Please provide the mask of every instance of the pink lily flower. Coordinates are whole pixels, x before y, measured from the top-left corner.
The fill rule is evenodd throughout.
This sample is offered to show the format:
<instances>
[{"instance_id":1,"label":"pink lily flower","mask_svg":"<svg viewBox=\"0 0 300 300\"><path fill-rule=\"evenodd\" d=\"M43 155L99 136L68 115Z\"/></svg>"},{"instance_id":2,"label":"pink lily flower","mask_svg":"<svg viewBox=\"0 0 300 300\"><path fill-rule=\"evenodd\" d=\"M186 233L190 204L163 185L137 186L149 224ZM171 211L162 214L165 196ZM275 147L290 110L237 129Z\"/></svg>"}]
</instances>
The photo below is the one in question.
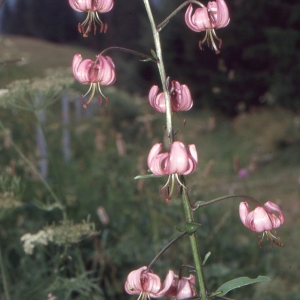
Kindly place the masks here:
<instances>
[{"instance_id":1,"label":"pink lily flower","mask_svg":"<svg viewBox=\"0 0 300 300\"><path fill-rule=\"evenodd\" d=\"M173 282L170 288L165 295L167 297L175 297L176 300L178 300L190 298L196 296L195 286L196 280L195 276L193 275L188 276L190 277L182 277L182 278L178 280L178 276L174 274Z\"/></svg>"},{"instance_id":2,"label":"pink lily flower","mask_svg":"<svg viewBox=\"0 0 300 300\"><path fill-rule=\"evenodd\" d=\"M178 141L176 141L172 144L170 152L160 153L162 149L162 144L158 143L153 146L149 153L147 163L148 161L148 166L152 173L157 176L169 175L168 181L162 189L164 191L168 185L171 180L171 188L167 190L167 195L166 200L170 202L173 191L175 178L181 186L185 188L179 179L178 175L186 175L190 174L194 172L197 166L198 162L198 157L196 148L194 144L188 145L187 150L184 144Z\"/></svg>"},{"instance_id":3,"label":"pink lily flower","mask_svg":"<svg viewBox=\"0 0 300 300\"><path fill-rule=\"evenodd\" d=\"M239 208L239 212L240 218L243 224L247 227L253 231L258 232L264 232L263 237L265 233L268 239L280 246L282 246L279 238L270 233L269 231L279 227L283 224L285 219L283 214L279 206L272 202L269 201L264 204L264 207L260 206L256 208L250 212L247 202L241 202ZM278 216L273 213L274 211ZM263 240L261 239L259 243Z\"/></svg>"},{"instance_id":4,"label":"pink lily flower","mask_svg":"<svg viewBox=\"0 0 300 300\"><path fill-rule=\"evenodd\" d=\"M169 289L173 281L174 273L170 269L163 284L161 282L159 276L155 274L151 271L147 271L147 267L144 266L140 268L129 273L124 287L127 293L131 295L139 295L138 299L142 299L159 298L164 296Z\"/></svg>"},{"instance_id":5,"label":"pink lily flower","mask_svg":"<svg viewBox=\"0 0 300 300\"><path fill-rule=\"evenodd\" d=\"M173 80L172 82L171 80L171 88L170 92L171 100L171 108L173 112L182 111L186 111L190 109L193 105L193 102L189 88L185 85L181 85L178 81ZM165 100L164 93L159 93L157 96L158 90L158 86L154 85L152 87L149 92L149 101L152 107L158 111L158 112L165 113L166 111L166 105Z\"/></svg>"},{"instance_id":6,"label":"pink lily flower","mask_svg":"<svg viewBox=\"0 0 300 300\"><path fill-rule=\"evenodd\" d=\"M77 81L83 84L90 84L90 88L86 94L82 96L82 100L91 90L91 94L87 102L83 104L83 107L86 108L92 100L94 96L96 89L100 93L99 100L101 102L103 96L107 100L108 98L103 95L101 91L100 85L110 85L114 83L116 79L115 68L114 64L111 58L106 56L98 55L95 61L88 59L82 60L82 56L79 54L75 54L73 60L72 65L73 75Z\"/></svg>"},{"instance_id":7,"label":"pink lily flower","mask_svg":"<svg viewBox=\"0 0 300 300\"><path fill-rule=\"evenodd\" d=\"M206 40L208 44L211 42L213 49L218 53L220 52L218 48L215 43L214 38L219 42L219 49L222 44L222 40L218 38L214 30L227 26L230 20L227 6L224 0L217 0L215 1L210 1L206 7L201 7L196 9L194 13L192 4L190 4L186 12L185 17L185 21L188 27L195 32L207 31L203 40L199 42L200 49L202 49L202 45Z\"/></svg>"},{"instance_id":8,"label":"pink lily flower","mask_svg":"<svg viewBox=\"0 0 300 300\"><path fill-rule=\"evenodd\" d=\"M88 12L87 18L86 18L84 22L80 24L79 22L78 27L79 33L83 33L83 36L87 38L88 34L91 30L92 24L94 27L94 34L96 34L96 24L97 22L100 26L100 32L104 31L104 33L105 33L107 29L107 25L101 22L100 18L98 14L99 13L105 13L109 11L113 8L114 2L114 0L69 0L69 3L71 7L75 10L79 12ZM85 28L86 24L87 26L86 31Z\"/></svg>"}]
</instances>

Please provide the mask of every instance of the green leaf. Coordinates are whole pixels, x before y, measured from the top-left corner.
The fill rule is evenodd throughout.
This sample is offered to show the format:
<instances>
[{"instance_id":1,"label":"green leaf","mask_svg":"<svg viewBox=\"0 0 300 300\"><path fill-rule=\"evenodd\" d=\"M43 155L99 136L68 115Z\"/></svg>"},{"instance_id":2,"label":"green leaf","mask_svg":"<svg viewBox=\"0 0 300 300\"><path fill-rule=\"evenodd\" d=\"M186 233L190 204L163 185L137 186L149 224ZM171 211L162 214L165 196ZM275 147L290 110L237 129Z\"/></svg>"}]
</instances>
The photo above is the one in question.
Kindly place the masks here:
<instances>
[{"instance_id":1,"label":"green leaf","mask_svg":"<svg viewBox=\"0 0 300 300\"><path fill-rule=\"evenodd\" d=\"M190 235L194 233L200 225L200 224L192 222L187 222L185 225L185 231Z\"/></svg>"},{"instance_id":2,"label":"green leaf","mask_svg":"<svg viewBox=\"0 0 300 300\"><path fill-rule=\"evenodd\" d=\"M206 265L205 264L207 260L211 254L210 250L205 256L203 261L202 264L202 265Z\"/></svg>"},{"instance_id":3,"label":"green leaf","mask_svg":"<svg viewBox=\"0 0 300 300\"><path fill-rule=\"evenodd\" d=\"M198 207L205 203L204 201L196 201L192 209L193 209L194 212L197 208L200 208Z\"/></svg>"},{"instance_id":4,"label":"green leaf","mask_svg":"<svg viewBox=\"0 0 300 300\"><path fill-rule=\"evenodd\" d=\"M161 176L157 176L153 174L148 174L146 175L139 175L134 178L135 180L147 178L159 177Z\"/></svg>"},{"instance_id":5,"label":"green leaf","mask_svg":"<svg viewBox=\"0 0 300 300\"><path fill-rule=\"evenodd\" d=\"M216 294L219 296L223 296L227 294L230 291L234 289L239 288L246 285L262 282L265 282L270 281L270 278L266 276L258 276L257 278L253 279L252 279L248 277L240 277L229 281L221 285L214 294Z\"/></svg>"},{"instance_id":6,"label":"green leaf","mask_svg":"<svg viewBox=\"0 0 300 300\"><path fill-rule=\"evenodd\" d=\"M152 49L151 48L151 53L154 58L158 61L158 58L156 52Z\"/></svg>"},{"instance_id":7,"label":"green leaf","mask_svg":"<svg viewBox=\"0 0 300 300\"><path fill-rule=\"evenodd\" d=\"M147 62L152 61L154 60L151 58L147 58L139 61L143 62Z\"/></svg>"}]
</instances>

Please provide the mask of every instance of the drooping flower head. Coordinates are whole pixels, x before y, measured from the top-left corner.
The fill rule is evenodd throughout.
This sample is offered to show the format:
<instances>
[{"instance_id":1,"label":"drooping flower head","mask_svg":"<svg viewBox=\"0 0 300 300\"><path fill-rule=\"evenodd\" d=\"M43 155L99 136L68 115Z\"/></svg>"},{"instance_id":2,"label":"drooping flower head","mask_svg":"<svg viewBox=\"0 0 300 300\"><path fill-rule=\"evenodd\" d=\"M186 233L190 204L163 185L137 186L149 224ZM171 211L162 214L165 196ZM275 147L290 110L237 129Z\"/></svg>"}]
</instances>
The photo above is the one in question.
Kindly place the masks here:
<instances>
[{"instance_id":1,"label":"drooping flower head","mask_svg":"<svg viewBox=\"0 0 300 300\"><path fill-rule=\"evenodd\" d=\"M179 275L174 275L172 284L169 289L166 293L165 296L175 298L176 300L187 299L196 296L195 285L196 281L196 277L193 275L188 276L190 277L183 277L179 279Z\"/></svg>"},{"instance_id":2,"label":"drooping flower head","mask_svg":"<svg viewBox=\"0 0 300 300\"><path fill-rule=\"evenodd\" d=\"M190 4L186 12L185 17L185 21L188 27L195 32L207 31L203 40L199 42L199 46L201 50L204 42L207 41L208 45L211 43L213 49L219 54L219 50L214 40L215 38L219 43L219 49L222 44L222 40L218 38L214 30L220 28L227 26L230 20L227 6L224 0L209 1L207 7L198 7L193 13L193 6L194 5Z\"/></svg>"},{"instance_id":3,"label":"drooping flower head","mask_svg":"<svg viewBox=\"0 0 300 300\"><path fill-rule=\"evenodd\" d=\"M101 55L97 55L95 61L88 59L82 60L82 56L80 54L76 54L73 59L72 66L73 74L76 80L83 84L89 84L90 88L86 94L82 96L82 101L85 96L91 92L91 94L87 102L83 105L85 109L92 100L97 89L99 93L99 101L101 102L103 96L107 101L107 97L104 96L101 90L100 85L110 85L114 83L116 79L115 68L113 61L110 57L105 57Z\"/></svg>"},{"instance_id":4,"label":"drooping flower head","mask_svg":"<svg viewBox=\"0 0 300 300\"><path fill-rule=\"evenodd\" d=\"M193 105L193 102L189 88L185 85L181 85L178 81L173 80L171 83L170 93L171 103L171 108L173 112L184 111L190 110ZM159 112L164 113L166 112L166 104L165 100L164 93L158 93L158 86L153 85L149 92L149 101L151 106Z\"/></svg>"},{"instance_id":5,"label":"drooping flower head","mask_svg":"<svg viewBox=\"0 0 300 300\"><path fill-rule=\"evenodd\" d=\"M241 202L239 208L239 212L240 218L243 224L247 227L253 231L258 232L263 232L263 235L259 242L260 243L264 235L266 235L268 239L280 246L282 245L278 237L273 235L270 231L281 226L284 222L284 216L279 206L272 202L270 200L263 205L265 207L259 206L252 211L249 211L249 207L247 202ZM275 215L274 212L278 214L279 215Z\"/></svg>"},{"instance_id":6,"label":"drooping flower head","mask_svg":"<svg viewBox=\"0 0 300 300\"><path fill-rule=\"evenodd\" d=\"M164 296L169 289L173 282L174 272L170 270L169 271L163 284L161 282L159 276L155 274L151 271L147 271L147 267L145 266L140 268L129 273L124 287L127 293L131 295L139 295L139 299L143 300L153 298L159 298Z\"/></svg>"},{"instance_id":7,"label":"drooping flower head","mask_svg":"<svg viewBox=\"0 0 300 300\"><path fill-rule=\"evenodd\" d=\"M158 143L153 146L149 153L147 163L148 161L148 166L152 173L157 176L170 175L166 184L162 189L162 191L167 191L166 200L170 202L173 191L175 178L179 184L184 187L179 178L178 175L186 175L190 174L194 172L197 166L198 162L198 157L196 148L194 144L188 145L187 150L184 144L178 141L172 143L170 152L160 153L162 149L162 144ZM169 182L171 182L171 185L169 189Z\"/></svg>"},{"instance_id":8,"label":"drooping flower head","mask_svg":"<svg viewBox=\"0 0 300 300\"><path fill-rule=\"evenodd\" d=\"M106 13L112 9L114 4L114 0L69 0L70 6L75 10L79 12L86 12L88 13L87 17L84 22L78 25L78 31L83 34L84 37L87 37L92 28L92 24L94 27L94 34L96 34L97 27L96 24L97 22L100 26L100 32L104 31L104 34L107 29L107 25L102 22L99 17L98 13ZM87 27L85 30L85 25Z\"/></svg>"}]
</instances>

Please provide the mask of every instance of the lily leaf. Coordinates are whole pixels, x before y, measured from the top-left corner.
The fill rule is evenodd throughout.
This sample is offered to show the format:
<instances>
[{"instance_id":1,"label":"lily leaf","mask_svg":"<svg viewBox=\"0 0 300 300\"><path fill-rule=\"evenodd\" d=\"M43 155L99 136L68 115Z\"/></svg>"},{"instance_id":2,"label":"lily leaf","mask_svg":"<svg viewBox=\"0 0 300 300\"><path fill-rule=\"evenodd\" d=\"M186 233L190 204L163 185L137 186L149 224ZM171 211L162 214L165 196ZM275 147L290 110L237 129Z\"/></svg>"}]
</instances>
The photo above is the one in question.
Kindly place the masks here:
<instances>
[{"instance_id":1,"label":"lily leaf","mask_svg":"<svg viewBox=\"0 0 300 300\"><path fill-rule=\"evenodd\" d=\"M205 256L203 261L202 264L202 265L206 265L205 264L207 260L211 254L210 250Z\"/></svg>"},{"instance_id":2,"label":"lily leaf","mask_svg":"<svg viewBox=\"0 0 300 300\"><path fill-rule=\"evenodd\" d=\"M200 224L192 222L187 222L185 226L185 231L190 235L194 233L200 225Z\"/></svg>"},{"instance_id":3,"label":"lily leaf","mask_svg":"<svg viewBox=\"0 0 300 300\"><path fill-rule=\"evenodd\" d=\"M193 207L192 208L193 212L194 211L198 208L203 204L206 202L204 201L196 201Z\"/></svg>"},{"instance_id":4,"label":"lily leaf","mask_svg":"<svg viewBox=\"0 0 300 300\"><path fill-rule=\"evenodd\" d=\"M135 179L135 180L147 178L159 177L161 176L157 176L153 174L149 174L145 175L139 175L133 178Z\"/></svg>"},{"instance_id":5,"label":"lily leaf","mask_svg":"<svg viewBox=\"0 0 300 300\"><path fill-rule=\"evenodd\" d=\"M152 58L147 58L139 61L144 62L154 61L154 59Z\"/></svg>"},{"instance_id":6,"label":"lily leaf","mask_svg":"<svg viewBox=\"0 0 300 300\"><path fill-rule=\"evenodd\" d=\"M158 58L156 52L152 49L151 48L151 53L154 58L158 61Z\"/></svg>"},{"instance_id":7,"label":"lily leaf","mask_svg":"<svg viewBox=\"0 0 300 300\"><path fill-rule=\"evenodd\" d=\"M223 296L227 294L230 291L234 289L239 288L246 285L262 282L265 282L270 281L270 278L266 276L259 276L256 278L252 279L248 277L240 277L229 281L221 285L214 294L216 294L219 296Z\"/></svg>"}]
</instances>

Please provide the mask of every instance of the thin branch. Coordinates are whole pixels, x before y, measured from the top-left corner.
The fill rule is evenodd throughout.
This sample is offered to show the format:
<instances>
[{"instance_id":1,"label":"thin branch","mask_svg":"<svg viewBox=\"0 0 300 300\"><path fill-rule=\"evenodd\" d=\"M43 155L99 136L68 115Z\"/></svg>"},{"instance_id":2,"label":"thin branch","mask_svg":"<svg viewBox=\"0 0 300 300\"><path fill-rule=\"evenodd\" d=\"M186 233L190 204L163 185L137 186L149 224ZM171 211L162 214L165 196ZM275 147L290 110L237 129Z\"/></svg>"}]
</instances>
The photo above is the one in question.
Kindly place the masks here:
<instances>
[{"instance_id":1,"label":"thin branch","mask_svg":"<svg viewBox=\"0 0 300 300\"><path fill-rule=\"evenodd\" d=\"M121 47L114 46L116 47L111 47L107 48L100 53L100 55L102 55L106 52L112 50L118 50L139 56L145 59L151 60L157 63L158 61L153 58L155 57L147 55L133 50Z\"/></svg>"},{"instance_id":2,"label":"thin branch","mask_svg":"<svg viewBox=\"0 0 300 300\"><path fill-rule=\"evenodd\" d=\"M146 272L147 270L147 272L151 270L151 269L154 264L163 253L172 245L178 240L182 237L188 233L186 231L182 233L166 245L154 258L148 266Z\"/></svg>"},{"instance_id":3,"label":"thin branch","mask_svg":"<svg viewBox=\"0 0 300 300\"><path fill-rule=\"evenodd\" d=\"M204 6L201 2L194 0L188 0L183 3L176 9L162 22L156 27L158 31L162 31L160 30L168 23L170 19L174 16L183 8L187 5L192 3L196 4L201 7L205 7Z\"/></svg>"}]
</instances>

